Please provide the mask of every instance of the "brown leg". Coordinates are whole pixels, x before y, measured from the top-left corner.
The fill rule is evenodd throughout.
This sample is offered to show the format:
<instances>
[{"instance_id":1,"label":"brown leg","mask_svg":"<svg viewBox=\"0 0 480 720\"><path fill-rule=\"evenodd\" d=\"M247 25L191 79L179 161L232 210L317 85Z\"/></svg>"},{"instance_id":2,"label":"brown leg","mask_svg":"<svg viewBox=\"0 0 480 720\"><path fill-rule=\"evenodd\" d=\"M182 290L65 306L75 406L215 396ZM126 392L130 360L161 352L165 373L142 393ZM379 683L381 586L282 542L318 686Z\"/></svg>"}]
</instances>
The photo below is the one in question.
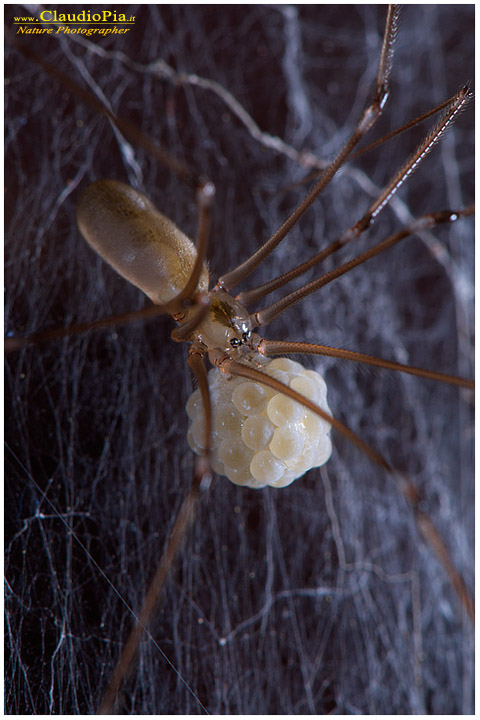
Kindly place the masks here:
<instances>
[{"instance_id":1,"label":"brown leg","mask_svg":"<svg viewBox=\"0 0 480 720\"><path fill-rule=\"evenodd\" d=\"M333 162L324 170L320 178L306 197L283 224L262 247L243 263L219 278L218 285L229 290L251 274L285 237L315 200L343 164L359 141L366 135L381 115L389 93L388 84L392 64L393 50L395 40L400 9L399 5L389 5L374 97L363 113L349 140Z\"/></svg>"}]
</instances>

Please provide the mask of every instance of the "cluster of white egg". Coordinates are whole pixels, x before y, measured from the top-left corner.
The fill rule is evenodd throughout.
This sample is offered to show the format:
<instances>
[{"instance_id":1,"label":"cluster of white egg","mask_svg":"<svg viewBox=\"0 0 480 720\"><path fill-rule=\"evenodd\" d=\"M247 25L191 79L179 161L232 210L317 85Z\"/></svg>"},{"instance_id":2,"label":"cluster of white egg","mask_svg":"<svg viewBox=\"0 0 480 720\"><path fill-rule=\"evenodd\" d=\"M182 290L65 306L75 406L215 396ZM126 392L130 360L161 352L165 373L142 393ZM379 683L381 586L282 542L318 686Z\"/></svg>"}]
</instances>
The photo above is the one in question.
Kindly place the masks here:
<instances>
[{"instance_id":1,"label":"cluster of white egg","mask_svg":"<svg viewBox=\"0 0 480 720\"><path fill-rule=\"evenodd\" d=\"M215 472L228 478L235 484L255 488L287 486L310 469L325 464L331 456L330 423L292 399L264 385L242 378L230 377L214 367L208 374L213 416L211 464ZM327 390L325 382L319 373L304 368L300 363L285 358L270 360L261 359L262 371L282 382L313 402L330 415L326 397ZM201 454L205 446L205 428L203 406L200 391L196 390L188 399L186 407L191 423L188 434L189 445L195 453Z\"/></svg>"}]
</instances>

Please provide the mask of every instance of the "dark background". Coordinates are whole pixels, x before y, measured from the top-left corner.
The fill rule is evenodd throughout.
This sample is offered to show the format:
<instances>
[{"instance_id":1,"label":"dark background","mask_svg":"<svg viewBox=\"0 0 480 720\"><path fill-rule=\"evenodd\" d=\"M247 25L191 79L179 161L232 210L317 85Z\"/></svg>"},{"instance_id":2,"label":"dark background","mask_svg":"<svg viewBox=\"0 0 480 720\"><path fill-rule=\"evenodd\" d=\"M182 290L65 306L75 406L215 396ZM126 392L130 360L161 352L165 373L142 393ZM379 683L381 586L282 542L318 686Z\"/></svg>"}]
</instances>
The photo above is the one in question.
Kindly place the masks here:
<instances>
[{"instance_id":1,"label":"dark background","mask_svg":"<svg viewBox=\"0 0 480 720\"><path fill-rule=\"evenodd\" d=\"M390 479L338 436L324 472L313 471L284 490L249 490L216 478L173 569L150 629L157 645L147 639L119 700L119 713L161 713L214 713L473 713L473 633L442 568L419 536L412 514ZM171 319L57 341L9 356L6 374L6 709L8 713L92 713L97 707L133 620L127 605L138 611L192 473L192 457L186 442L187 419L183 408L193 384L185 367L187 348L170 342ZM102 93L117 113L132 120L217 185L217 197L210 260L212 278L241 261L279 226L305 191L283 189L305 173L298 163L255 140L218 93L156 75L154 62L163 60L176 71L211 79L229 91L262 130L324 160L333 158L361 113L375 78L385 14L385 6L144 6L121 7L138 18L135 29L118 39L83 40L30 37L30 44L70 76ZM6 47L6 330L12 334L89 320L143 306L144 296L112 272L84 243L75 226L75 206L81 189L95 179L109 176L138 186L188 234L195 235L196 211L194 193L137 147L129 158L107 122L16 51ZM472 219L418 238L412 238L304 301L267 328L266 336L321 342L472 377ZM472 411L470 394L432 383L348 364L304 359L307 366L325 368L331 409L416 483L455 560L473 591ZM375 138L447 98L473 76L473 5L412 6L402 12L389 102ZM378 191L427 132L424 125L349 164L253 280L274 276L317 251L359 218ZM473 200L473 110L471 105L357 247L358 252L423 212L464 206ZM26 11L10 5L7 20Z\"/></svg>"}]
</instances>

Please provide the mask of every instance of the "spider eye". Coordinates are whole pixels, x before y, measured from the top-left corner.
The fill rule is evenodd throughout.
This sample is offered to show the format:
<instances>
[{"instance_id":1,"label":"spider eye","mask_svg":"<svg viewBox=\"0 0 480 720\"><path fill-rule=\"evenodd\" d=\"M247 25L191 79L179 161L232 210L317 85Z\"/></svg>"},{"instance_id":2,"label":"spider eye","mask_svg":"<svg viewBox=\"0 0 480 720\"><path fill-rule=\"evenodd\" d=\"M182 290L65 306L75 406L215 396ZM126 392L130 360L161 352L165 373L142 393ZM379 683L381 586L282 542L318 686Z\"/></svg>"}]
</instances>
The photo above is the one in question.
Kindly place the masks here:
<instances>
[{"instance_id":1,"label":"spider eye","mask_svg":"<svg viewBox=\"0 0 480 720\"><path fill-rule=\"evenodd\" d=\"M248 332L244 332L242 336L242 342L246 344L248 342L249 336Z\"/></svg>"},{"instance_id":2,"label":"spider eye","mask_svg":"<svg viewBox=\"0 0 480 720\"><path fill-rule=\"evenodd\" d=\"M230 340L230 344L233 348L237 348L241 343L241 341L237 338L233 338Z\"/></svg>"}]
</instances>

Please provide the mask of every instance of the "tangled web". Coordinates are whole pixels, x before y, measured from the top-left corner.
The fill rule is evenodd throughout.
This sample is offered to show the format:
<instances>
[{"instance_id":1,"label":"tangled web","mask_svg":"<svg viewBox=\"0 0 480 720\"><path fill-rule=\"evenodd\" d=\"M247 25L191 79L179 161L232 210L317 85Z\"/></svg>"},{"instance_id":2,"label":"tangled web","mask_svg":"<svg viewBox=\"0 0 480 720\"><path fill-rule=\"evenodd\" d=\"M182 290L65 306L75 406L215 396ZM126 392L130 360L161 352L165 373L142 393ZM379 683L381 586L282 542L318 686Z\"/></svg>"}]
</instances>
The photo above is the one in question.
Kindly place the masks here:
<instances>
[{"instance_id":1,"label":"tangled web","mask_svg":"<svg viewBox=\"0 0 480 720\"><path fill-rule=\"evenodd\" d=\"M437 713L473 713L473 635L441 565L420 538L410 510L388 477L336 435L332 461L282 490L248 490L217 478L200 508L165 589L139 656L119 699L119 711L126 713ZM193 387L184 365L186 347L170 343L171 320L161 320L54 342L9 356L6 374L6 709L11 714L91 713L96 709L133 620L130 608L138 610L192 474L192 455L187 447L184 404ZM373 88L385 15L383 6L356 6L347 13L337 6L167 6L135 5L136 25L126 36L99 40L35 38L34 48L71 77L104 94L113 107L217 184L217 196L209 266L214 277L241 261L280 225L305 190L291 185L305 176L297 152L305 148L323 162L333 157L348 136ZM129 182L142 190L190 236L195 235L196 213L194 194L143 151L129 146L103 119L13 49L7 49L6 142L6 330L12 333L70 324L140 307L145 300L92 254L80 238L74 223L77 194L87 183L105 176ZM471 377L473 223L463 221L427 237L413 238L332 284L285 314L267 329L266 336L320 342ZM331 409L416 483L461 572L473 589L472 414L469 394L416 379L330 361L323 363ZM389 101L376 138L448 97L473 74L473 8L469 6L409 6L402 16ZM259 282L308 257L355 222L426 131L422 126L345 166L291 236L254 277ZM473 198L473 113L470 107L353 251L360 252L415 215L466 204Z\"/></svg>"}]
</instances>

